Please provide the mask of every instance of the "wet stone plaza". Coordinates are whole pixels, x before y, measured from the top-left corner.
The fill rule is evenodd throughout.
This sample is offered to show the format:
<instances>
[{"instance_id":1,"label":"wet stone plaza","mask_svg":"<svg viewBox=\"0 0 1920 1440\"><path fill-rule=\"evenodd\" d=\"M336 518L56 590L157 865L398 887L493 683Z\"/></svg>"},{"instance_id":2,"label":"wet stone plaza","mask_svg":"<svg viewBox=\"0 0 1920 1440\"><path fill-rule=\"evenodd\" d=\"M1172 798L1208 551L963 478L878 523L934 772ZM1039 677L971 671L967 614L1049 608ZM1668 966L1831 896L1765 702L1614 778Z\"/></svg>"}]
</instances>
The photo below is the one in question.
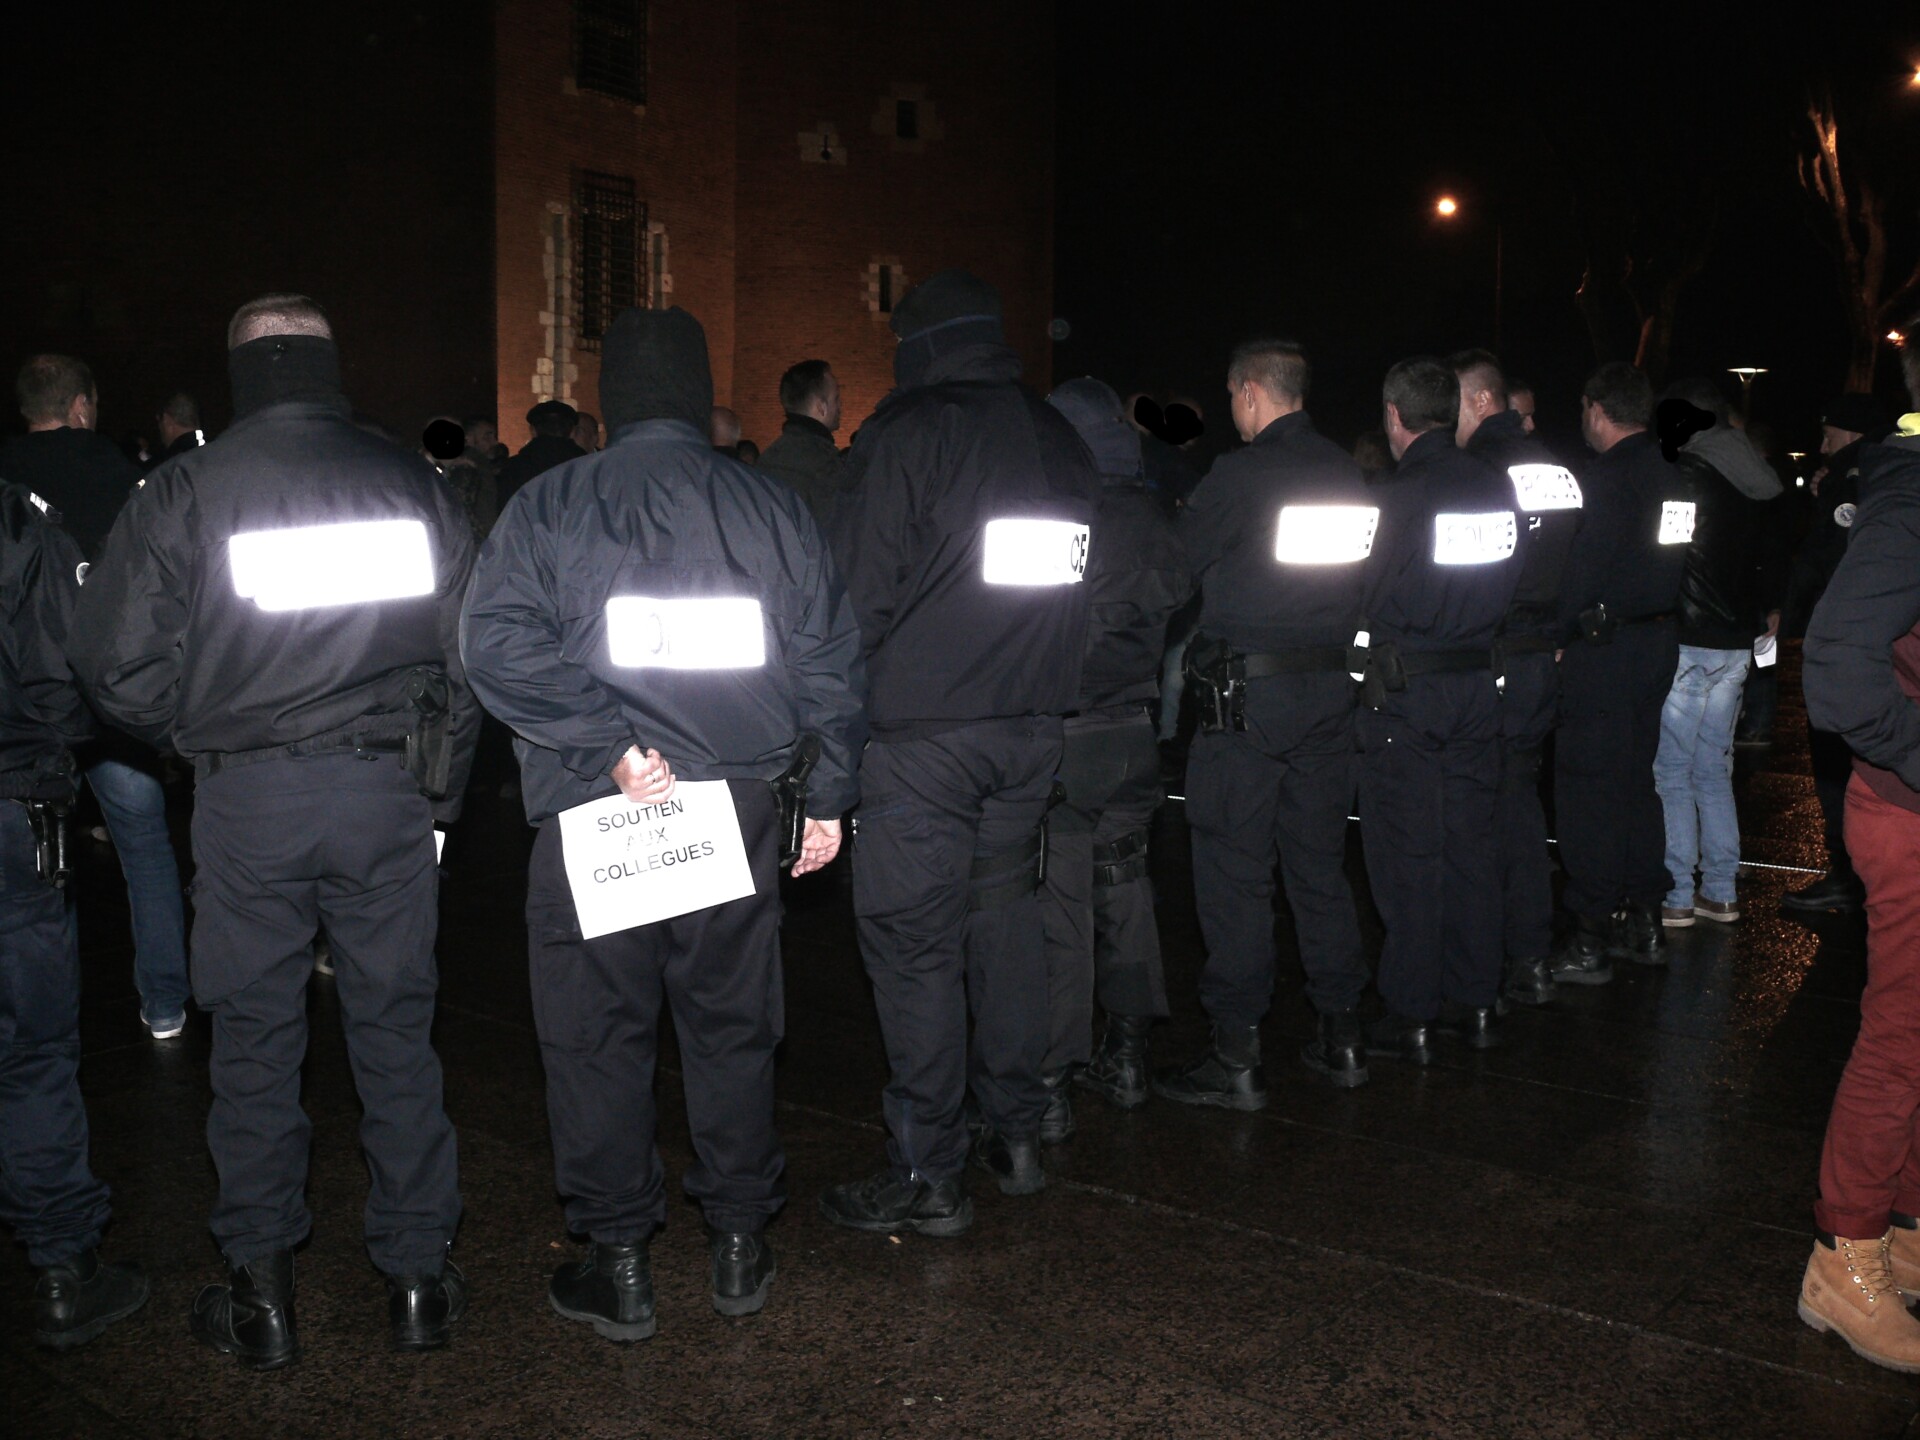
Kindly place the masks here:
<instances>
[{"instance_id":1,"label":"wet stone plaza","mask_svg":"<svg viewBox=\"0 0 1920 1440\"><path fill-rule=\"evenodd\" d=\"M548 1310L546 1277L575 1251L553 1190L540 1060L532 1026L521 909L529 834L505 801L478 799L453 849L443 899L438 1040L459 1147L466 1216L455 1254L472 1284L472 1309L449 1351L406 1357L388 1351L383 1290L361 1247L359 1117L330 980L314 979L304 1101L314 1123L310 1193L315 1233L298 1260L301 1362L257 1377L188 1338L187 1306L222 1267L205 1227L215 1183L203 1140L209 1027L196 1012L182 1040L154 1043L138 1020L123 890L109 850L83 842L84 1045L95 1166L116 1195L107 1254L144 1261L154 1290L146 1309L83 1350L57 1357L28 1345L30 1271L13 1247L0 1274L0 1378L7 1434L22 1437L662 1436L1885 1437L1920 1435L1920 1383L1868 1365L1795 1318L1822 1127L1855 1030L1865 953L1858 919L1807 926L1778 914L1778 896L1822 862L1801 712L1786 685L1776 746L1740 758L1746 921L1675 932L1667 971L1620 965L1616 982L1510 1016L1508 1047L1480 1055L1455 1046L1424 1072L1381 1059L1361 1090L1318 1089L1292 1058L1313 1025L1289 948L1265 1038L1273 1105L1261 1114L1185 1110L1159 1100L1130 1115L1082 1097L1074 1140L1049 1152L1050 1188L1025 1200L977 1184L975 1227L956 1241L837 1231L816 1213L819 1190L873 1169L881 1152L882 1045L853 936L845 864L789 888L780 1109L791 1201L770 1231L780 1272L764 1314L726 1321L709 1308L701 1217L676 1188L690 1156L673 1049L662 1055L662 1145L676 1199L652 1250L660 1329L651 1342L617 1346ZM1153 837L1174 1020L1154 1035L1157 1058L1186 1057L1205 1041L1194 985L1201 958L1180 804L1168 803ZM1350 869L1365 896L1355 828Z\"/></svg>"}]
</instances>

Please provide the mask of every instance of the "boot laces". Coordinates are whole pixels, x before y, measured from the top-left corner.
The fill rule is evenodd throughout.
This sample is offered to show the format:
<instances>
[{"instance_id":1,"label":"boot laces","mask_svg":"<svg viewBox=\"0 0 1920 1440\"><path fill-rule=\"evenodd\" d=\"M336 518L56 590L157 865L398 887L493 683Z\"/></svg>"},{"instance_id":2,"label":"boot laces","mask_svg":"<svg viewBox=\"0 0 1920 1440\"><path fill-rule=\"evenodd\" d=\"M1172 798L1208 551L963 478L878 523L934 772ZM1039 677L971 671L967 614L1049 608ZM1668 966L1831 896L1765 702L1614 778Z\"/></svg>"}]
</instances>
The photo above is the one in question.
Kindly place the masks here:
<instances>
[{"instance_id":1,"label":"boot laces","mask_svg":"<svg viewBox=\"0 0 1920 1440\"><path fill-rule=\"evenodd\" d=\"M1861 1289L1870 1303L1875 1302L1881 1295L1893 1292L1895 1288L1891 1270L1889 1236L1867 1241L1837 1240L1851 1278Z\"/></svg>"}]
</instances>

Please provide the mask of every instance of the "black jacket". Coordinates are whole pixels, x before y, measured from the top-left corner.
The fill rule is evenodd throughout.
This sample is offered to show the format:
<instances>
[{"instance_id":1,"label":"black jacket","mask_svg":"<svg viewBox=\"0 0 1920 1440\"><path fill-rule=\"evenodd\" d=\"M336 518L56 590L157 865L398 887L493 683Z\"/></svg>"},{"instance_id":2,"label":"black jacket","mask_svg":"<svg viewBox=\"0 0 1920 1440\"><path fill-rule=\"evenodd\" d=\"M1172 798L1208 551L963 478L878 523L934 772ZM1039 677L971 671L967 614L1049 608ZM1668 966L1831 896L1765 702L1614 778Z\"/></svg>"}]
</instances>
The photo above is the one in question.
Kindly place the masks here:
<instances>
[{"instance_id":1,"label":"black jacket","mask_svg":"<svg viewBox=\"0 0 1920 1440\"><path fill-rule=\"evenodd\" d=\"M569 460L583 456L586 452L568 437L535 435L527 445L500 465L495 480L495 499L498 509L503 511L507 503L517 491L534 478L552 468Z\"/></svg>"},{"instance_id":2,"label":"black jacket","mask_svg":"<svg viewBox=\"0 0 1920 1440\"><path fill-rule=\"evenodd\" d=\"M784 482L799 493L816 519L825 521L845 482L845 459L835 445L833 432L810 416L788 414L780 436L761 454L756 468Z\"/></svg>"},{"instance_id":3,"label":"black jacket","mask_svg":"<svg viewBox=\"0 0 1920 1440\"><path fill-rule=\"evenodd\" d=\"M859 632L818 527L792 490L713 450L698 426L664 417L623 425L606 449L545 474L507 506L480 555L462 624L463 650L472 683L487 709L516 731L529 822L616 792L609 773L629 746L658 749L681 780L776 778L787 766L798 734L812 731L823 742L807 808L816 817L837 816L855 804L854 765L864 737ZM680 669L613 654L627 625L609 602L634 599L752 598L758 601L765 664ZM699 637L648 611L652 640L685 645Z\"/></svg>"},{"instance_id":4,"label":"black jacket","mask_svg":"<svg viewBox=\"0 0 1920 1440\"><path fill-rule=\"evenodd\" d=\"M1522 415L1511 410L1494 413L1480 422L1465 448L1468 454L1508 476L1527 535L1520 576L1506 626L1507 633L1552 637L1559 634L1561 593L1569 557L1581 519L1582 493L1576 480L1548 448L1525 430Z\"/></svg>"},{"instance_id":5,"label":"black jacket","mask_svg":"<svg viewBox=\"0 0 1920 1440\"><path fill-rule=\"evenodd\" d=\"M1319 434L1303 410L1274 420L1245 447L1220 458L1193 492L1180 517L1179 532L1202 592L1201 631L1244 652L1267 652L1307 646L1346 646L1353 641L1365 607L1366 550L1336 563L1282 559L1279 550L1282 512L1294 506L1301 515L1317 507L1351 507L1377 514L1379 502L1348 453Z\"/></svg>"},{"instance_id":6,"label":"black jacket","mask_svg":"<svg viewBox=\"0 0 1920 1440\"><path fill-rule=\"evenodd\" d=\"M1570 556L1561 609L1567 637L1578 633L1578 615L1602 603L1615 620L1624 623L1673 613L1677 608L1688 545L1693 502L1687 480L1673 464L1665 460L1653 434L1638 431L1592 459L1585 472L1583 519Z\"/></svg>"},{"instance_id":7,"label":"black jacket","mask_svg":"<svg viewBox=\"0 0 1920 1440\"><path fill-rule=\"evenodd\" d=\"M140 473L110 440L94 431L64 428L12 436L0 451L0 481L16 484L40 496L60 515L63 528L77 541L85 559L96 560L122 507L140 481Z\"/></svg>"},{"instance_id":8,"label":"black jacket","mask_svg":"<svg viewBox=\"0 0 1920 1440\"><path fill-rule=\"evenodd\" d=\"M479 713L460 671L457 643L458 609L473 561L468 521L428 463L357 427L339 401L287 401L252 412L214 441L155 470L124 510L82 594L70 647L84 690L106 718L143 740L187 757L264 755L404 737L415 721L405 690L416 669L442 672L450 679L454 745L453 789L435 810L441 820L457 815ZM409 565L425 592L345 603L291 587L357 580L390 587ZM337 552L325 553L326 528L353 522L381 524ZM353 561L376 556L370 534L397 548L356 576Z\"/></svg>"},{"instance_id":9,"label":"black jacket","mask_svg":"<svg viewBox=\"0 0 1920 1440\"><path fill-rule=\"evenodd\" d=\"M1100 484L1087 451L1067 420L1019 385L1019 358L1004 344L982 341L936 356L923 383L891 392L861 430L849 459L849 488L831 527L833 545L860 625L871 689L869 711L876 739L927 733L985 719L1066 713L1077 705L1087 622L1086 547ZM1048 583L1004 583L988 575L1039 575Z\"/></svg>"},{"instance_id":10,"label":"black jacket","mask_svg":"<svg viewBox=\"0 0 1920 1440\"><path fill-rule=\"evenodd\" d=\"M1717 650L1745 650L1766 630L1766 612L1779 599L1763 570L1768 549L1765 504L1743 494L1702 457L1682 450L1674 461L1687 483L1689 495L1696 505L1692 538L1687 546L1679 596L1679 643Z\"/></svg>"},{"instance_id":11,"label":"black jacket","mask_svg":"<svg viewBox=\"0 0 1920 1440\"><path fill-rule=\"evenodd\" d=\"M1859 506L1862 457L1868 442L1863 440L1847 445L1827 459L1818 494L1812 497L1806 531L1792 557L1788 597L1784 606L1783 632L1789 636L1804 634L1811 615L1844 555Z\"/></svg>"},{"instance_id":12,"label":"black jacket","mask_svg":"<svg viewBox=\"0 0 1920 1440\"><path fill-rule=\"evenodd\" d=\"M1920 809L1920 436L1906 435L1862 450L1859 506L1846 551L1812 617L1805 643L1803 681L1810 723L1842 737L1856 754L1856 767L1878 794L1910 809Z\"/></svg>"},{"instance_id":13,"label":"black jacket","mask_svg":"<svg viewBox=\"0 0 1920 1440\"><path fill-rule=\"evenodd\" d=\"M182 433L148 462L143 468L143 473L148 473L169 461L204 445L206 440L204 431L197 429Z\"/></svg>"},{"instance_id":14,"label":"black jacket","mask_svg":"<svg viewBox=\"0 0 1920 1440\"><path fill-rule=\"evenodd\" d=\"M1088 628L1078 707L1083 712L1151 701L1157 697L1168 622L1192 592L1185 553L1173 527L1139 477L1105 477L1092 528L1100 539L1090 553L1084 581L1088 594Z\"/></svg>"},{"instance_id":15,"label":"black jacket","mask_svg":"<svg viewBox=\"0 0 1920 1440\"><path fill-rule=\"evenodd\" d=\"M1415 437L1392 474L1367 489L1381 507L1380 527L1369 566L1365 624L1373 645L1392 644L1406 657L1420 652L1489 650L1504 621L1522 571L1526 542L1509 478L1457 448L1450 430L1433 430Z\"/></svg>"},{"instance_id":16,"label":"black jacket","mask_svg":"<svg viewBox=\"0 0 1920 1440\"><path fill-rule=\"evenodd\" d=\"M44 516L21 486L0 486L0 799L65 798L74 791L74 766L69 748L88 738L93 728L91 716L81 697L64 652L74 606L82 584L83 561L76 542L59 527L57 513Z\"/></svg>"}]
</instances>

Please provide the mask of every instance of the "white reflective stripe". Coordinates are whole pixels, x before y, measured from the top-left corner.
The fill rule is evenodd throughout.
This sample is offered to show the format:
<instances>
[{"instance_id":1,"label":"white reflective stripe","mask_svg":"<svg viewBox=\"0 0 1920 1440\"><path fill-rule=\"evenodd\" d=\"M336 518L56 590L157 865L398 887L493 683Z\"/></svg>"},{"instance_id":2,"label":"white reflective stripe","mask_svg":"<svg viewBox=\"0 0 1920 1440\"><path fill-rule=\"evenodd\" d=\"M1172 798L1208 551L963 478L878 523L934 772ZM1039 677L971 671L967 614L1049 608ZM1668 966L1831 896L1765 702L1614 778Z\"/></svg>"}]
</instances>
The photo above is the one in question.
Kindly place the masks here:
<instances>
[{"instance_id":1,"label":"white reflective stripe","mask_svg":"<svg viewBox=\"0 0 1920 1440\"><path fill-rule=\"evenodd\" d=\"M247 532L229 537L229 563L237 596L253 599L261 610L277 612L372 602L432 594L436 585L430 541L423 521L394 519Z\"/></svg>"},{"instance_id":2,"label":"white reflective stripe","mask_svg":"<svg viewBox=\"0 0 1920 1440\"><path fill-rule=\"evenodd\" d=\"M1531 463L1509 467L1508 474L1514 485L1520 509L1530 513L1581 508L1583 503L1582 493L1575 477L1564 467L1542 463Z\"/></svg>"},{"instance_id":3,"label":"white reflective stripe","mask_svg":"<svg viewBox=\"0 0 1920 1440\"><path fill-rule=\"evenodd\" d=\"M1368 558L1380 519L1377 507L1330 505L1287 505L1280 510L1276 535L1275 560L1288 564L1345 564Z\"/></svg>"},{"instance_id":4,"label":"white reflective stripe","mask_svg":"<svg viewBox=\"0 0 1920 1440\"><path fill-rule=\"evenodd\" d=\"M989 521L984 530L983 578L989 584L1039 586L1079 583L1084 577L1090 540L1090 527L1071 521L1024 518L1006 518Z\"/></svg>"},{"instance_id":5,"label":"white reflective stripe","mask_svg":"<svg viewBox=\"0 0 1920 1440\"><path fill-rule=\"evenodd\" d=\"M28 492L26 498L44 514L51 514L51 505L36 493Z\"/></svg>"},{"instance_id":6,"label":"white reflective stripe","mask_svg":"<svg viewBox=\"0 0 1920 1440\"><path fill-rule=\"evenodd\" d=\"M753 597L673 597L618 596L606 601L605 612L611 663L619 667L706 670L757 668L765 664L765 633L760 601Z\"/></svg>"},{"instance_id":7,"label":"white reflective stripe","mask_svg":"<svg viewBox=\"0 0 1920 1440\"><path fill-rule=\"evenodd\" d=\"M1686 544L1691 541L1694 528L1696 507L1694 502L1678 501L1663 502L1658 541L1661 545Z\"/></svg>"},{"instance_id":8,"label":"white reflective stripe","mask_svg":"<svg viewBox=\"0 0 1920 1440\"><path fill-rule=\"evenodd\" d=\"M1435 516L1435 545L1433 559L1436 564L1451 565L1483 564L1503 560L1514 554L1517 543L1517 522L1513 510L1479 513L1440 513Z\"/></svg>"}]
</instances>

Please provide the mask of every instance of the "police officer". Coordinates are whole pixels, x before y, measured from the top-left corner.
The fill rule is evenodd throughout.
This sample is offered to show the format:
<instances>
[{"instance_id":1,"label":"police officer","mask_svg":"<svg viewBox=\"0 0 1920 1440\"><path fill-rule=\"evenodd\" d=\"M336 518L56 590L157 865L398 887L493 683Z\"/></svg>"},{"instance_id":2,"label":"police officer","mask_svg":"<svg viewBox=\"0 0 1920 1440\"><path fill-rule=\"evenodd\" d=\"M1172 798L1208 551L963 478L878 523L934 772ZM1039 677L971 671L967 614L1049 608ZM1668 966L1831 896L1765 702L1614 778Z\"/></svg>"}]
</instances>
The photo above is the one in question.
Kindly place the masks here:
<instances>
[{"instance_id":1,"label":"police officer","mask_svg":"<svg viewBox=\"0 0 1920 1440\"><path fill-rule=\"evenodd\" d=\"M1596 457L1585 470L1583 521L1570 555L1562 600L1570 635L1562 663L1563 704L1556 744L1555 798L1560 861L1567 875L1562 898L1575 923L1552 961L1553 978L1560 983L1603 985L1612 979L1611 955L1663 966L1666 947L1658 911L1672 884L1667 870L1664 820L1653 772L1663 709L1678 663L1676 615L1695 507L1683 475L1665 459L1652 433L1654 397L1645 374L1623 362L1610 362L1592 373L1582 390L1582 430Z\"/></svg>"},{"instance_id":2,"label":"police officer","mask_svg":"<svg viewBox=\"0 0 1920 1440\"><path fill-rule=\"evenodd\" d=\"M458 606L473 561L468 523L429 465L352 423L328 318L310 298L283 293L242 305L227 332L236 422L221 437L158 468L124 508L78 606L72 652L83 686L109 721L192 762L197 780L192 842L197 865L192 975L197 1002L214 1020L208 1143L220 1180L211 1226L231 1268L230 1285L205 1287L192 1307L193 1335L255 1369L275 1368L297 1358L293 1252L311 1228L304 1194L310 1127L299 1100L316 925L330 936L349 1053L366 1116L361 1133L372 1182L365 1214L368 1253L387 1278L392 1343L408 1351L441 1347L466 1307L465 1280L445 1256L460 1214L454 1133L443 1110L441 1068L430 1042L436 983L437 876L433 822L455 818L477 715L456 655Z\"/></svg>"},{"instance_id":3,"label":"police officer","mask_svg":"<svg viewBox=\"0 0 1920 1440\"><path fill-rule=\"evenodd\" d=\"M1312 1072L1345 1089L1368 1079L1357 1004L1368 980L1353 898L1344 868L1346 822L1353 797L1354 693L1348 649L1361 625L1366 569L1380 513L1352 458L1317 432L1304 409L1310 372L1305 354L1289 341L1261 340L1238 347L1227 370L1232 417L1246 447L1219 460L1195 491L1181 521L1181 533L1202 589L1200 632L1188 655L1203 728L1190 753L1187 790L1196 898L1207 950L1200 995L1214 1026L1210 1051L1155 1078L1158 1093L1182 1103L1253 1111L1268 1104L1258 1027L1271 1005L1275 972L1273 895L1277 854L1320 1029L1301 1057Z\"/></svg>"},{"instance_id":4,"label":"police officer","mask_svg":"<svg viewBox=\"0 0 1920 1440\"><path fill-rule=\"evenodd\" d=\"M62 650L85 568L80 552L42 500L16 485L0 486L0 931L7 939L0 946L0 1212L38 1271L33 1332L36 1343L62 1351L83 1344L145 1304L149 1285L137 1265L99 1261L95 1251L110 1213L108 1187L93 1175L88 1160L88 1121L78 1081L80 970L74 915L63 872L65 812L75 793L75 764L69 749L94 729Z\"/></svg>"},{"instance_id":5,"label":"police officer","mask_svg":"<svg viewBox=\"0 0 1920 1440\"><path fill-rule=\"evenodd\" d=\"M858 629L817 527L797 493L710 448L705 430L713 392L703 327L678 307L622 312L603 339L601 392L612 444L536 479L507 507L483 551L464 621L464 651L473 685L488 709L516 732L528 820L539 828L530 863L527 910L534 1011L546 1069L557 1178L571 1228L590 1237L587 1255L556 1270L548 1292L553 1309L613 1340L636 1341L655 1333L648 1241L667 1214L663 1171L655 1144L654 1073L663 1011L670 1009L680 1046L695 1160L683 1188L702 1204L710 1230L711 1302L721 1315L749 1315L765 1306L776 1264L761 1231L784 1202L784 1159L774 1124L774 1050L784 1032L777 876L782 810L774 789L805 734L819 745L793 874L820 869L838 852L841 813L853 804L852 760L863 737ZM615 817L666 815L678 784L718 781L718 824L744 852L752 888L735 898L589 937L580 906L580 864L563 838L563 813L613 798ZM667 844L625 851L691 868L707 832L666 833ZM675 885L702 881L687 867L663 872Z\"/></svg>"},{"instance_id":6,"label":"police officer","mask_svg":"<svg viewBox=\"0 0 1920 1440\"><path fill-rule=\"evenodd\" d=\"M1500 767L1500 711L1494 644L1519 582L1524 537L1510 479L1455 447L1460 391L1452 369L1435 359L1415 358L1393 366L1383 386L1384 429L1399 468L1373 489L1383 509L1369 580L1365 627L1370 639L1359 721L1361 824L1372 891L1387 930L1376 983L1388 1009L1369 1031L1369 1052L1430 1064L1435 1032L1457 1034L1478 1049L1497 1042L1494 1016L1501 978L1501 901L1494 835Z\"/></svg>"},{"instance_id":7,"label":"police officer","mask_svg":"<svg viewBox=\"0 0 1920 1440\"><path fill-rule=\"evenodd\" d=\"M1072 1134L1073 1118L1064 1081L1068 1075L1124 1110L1147 1101L1146 1038L1153 1021L1168 1014L1152 885L1147 873L1148 827L1164 796L1152 713L1169 619L1191 592L1186 558L1174 530L1146 487L1139 438L1112 388L1089 376L1055 388L1048 402L1071 422L1092 455L1103 483L1093 525L1100 538L1087 563L1088 633L1076 713L1066 718L1060 774L1065 793L1049 818L1047 871L1041 897L1046 937L1052 1028L1045 1073L1050 1099L1039 1130L1043 1143L1057 1143ZM1107 1018L1099 1052L1089 1047L1095 993Z\"/></svg>"},{"instance_id":8,"label":"police officer","mask_svg":"<svg viewBox=\"0 0 1920 1440\"><path fill-rule=\"evenodd\" d=\"M1529 430L1522 412L1510 407L1507 383L1495 356L1484 350L1467 350L1449 358L1460 388L1457 445L1508 477L1527 538L1518 585L1498 643L1501 663L1500 768L1496 823L1506 965L1505 996L1520 1003L1542 1004L1552 998L1553 898L1546 818L1540 795L1541 751L1558 720L1559 686L1557 653L1561 645L1560 588L1580 516L1581 494L1577 480Z\"/></svg>"},{"instance_id":9,"label":"police officer","mask_svg":"<svg viewBox=\"0 0 1920 1440\"><path fill-rule=\"evenodd\" d=\"M1048 1041L1047 985L1038 888L1042 820L1062 754L1062 715L1076 704L1086 632L1085 570L1099 480L1085 447L1063 416L1019 385L1020 360L1004 341L998 292L966 271L946 270L915 287L894 310L896 388L859 432L832 537L860 624L871 684L872 743L863 755L854 855L854 904L862 951L873 985L892 1076L882 1099L889 1136L887 1169L826 1191L820 1205L828 1220L859 1229L957 1236L972 1222L963 1179L969 1141L961 1110L970 1079L983 1120L976 1156L1010 1195L1043 1188L1036 1131L1048 1096L1041 1077Z\"/></svg>"}]
</instances>

